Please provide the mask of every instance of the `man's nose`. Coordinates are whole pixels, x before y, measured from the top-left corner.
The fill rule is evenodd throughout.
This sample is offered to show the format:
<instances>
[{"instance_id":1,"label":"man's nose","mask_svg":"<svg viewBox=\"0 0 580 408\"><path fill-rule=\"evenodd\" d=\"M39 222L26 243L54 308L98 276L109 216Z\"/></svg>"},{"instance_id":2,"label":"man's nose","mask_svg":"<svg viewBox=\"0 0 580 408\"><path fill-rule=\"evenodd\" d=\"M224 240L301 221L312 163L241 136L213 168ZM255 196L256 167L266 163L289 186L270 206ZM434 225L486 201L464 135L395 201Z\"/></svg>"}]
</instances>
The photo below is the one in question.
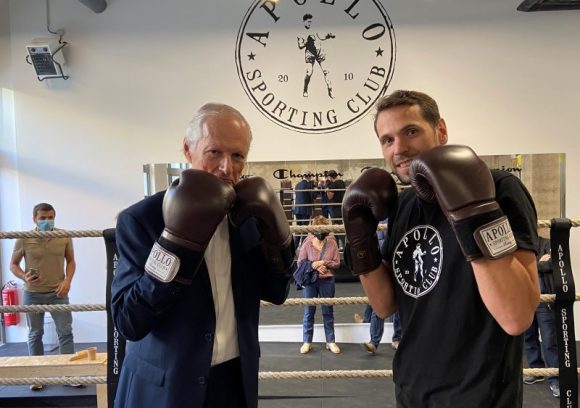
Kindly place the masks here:
<instances>
[{"instance_id":1,"label":"man's nose","mask_svg":"<svg viewBox=\"0 0 580 408\"><path fill-rule=\"evenodd\" d=\"M225 154L221 159L219 165L219 167L220 171L227 175L231 175L233 170L233 164L232 159L230 155Z\"/></svg>"},{"instance_id":2,"label":"man's nose","mask_svg":"<svg viewBox=\"0 0 580 408\"><path fill-rule=\"evenodd\" d=\"M393 141L393 152L395 155L399 155L403 154L407 152L408 148L407 144L404 138L396 137L395 137Z\"/></svg>"}]
</instances>

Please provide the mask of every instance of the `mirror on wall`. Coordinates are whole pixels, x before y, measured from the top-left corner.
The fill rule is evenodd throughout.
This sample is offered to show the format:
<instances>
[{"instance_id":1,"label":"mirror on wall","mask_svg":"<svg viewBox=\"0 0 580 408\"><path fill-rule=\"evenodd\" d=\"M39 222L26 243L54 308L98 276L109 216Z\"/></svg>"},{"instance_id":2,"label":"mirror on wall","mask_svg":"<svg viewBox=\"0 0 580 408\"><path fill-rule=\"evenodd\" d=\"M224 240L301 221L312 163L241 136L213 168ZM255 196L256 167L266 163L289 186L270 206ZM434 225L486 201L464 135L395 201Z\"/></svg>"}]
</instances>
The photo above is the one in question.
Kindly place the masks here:
<instances>
[{"instance_id":1,"label":"mirror on wall","mask_svg":"<svg viewBox=\"0 0 580 408\"><path fill-rule=\"evenodd\" d=\"M538 212L538 219L542 220L557 217L565 217L565 153L560 153L543 154L484 155L480 157L490 168L504 170L509 172L520 178L529 191L533 198ZM302 175L309 173L314 174L314 185L318 185L326 180L328 173L332 170L336 171L347 186L365 169L369 167L375 167L386 168L383 159L357 159L353 160L275 161L249 162L244 171L243 177L259 176L267 180L275 190L279 192L281 200L287 212L288 219L292 220L291 210L294 199L294 192L293 187L302 179ZM162 164L147 164L143 166L144 178L144 192L146 196L166 189L173 180L179 177L180 172L189 167L187 163L166 163ZM315 209L319 210L321 203L315 203Z\"/></svg>"},{"instance_id":2,"label":"mirror on wall","mask_svg":"<svg viewBox=\"0 0 580 408\"><path fill-rule=\"evenodd\" d=\"M533 197L538 213L538 219L545 220L557 217L565 217L565 154L521 154L480 156L490 168L505 170L520 178ZM278 193L286 211L289 222L296 226L292 213L294 201L294 188L302 179L303 174L312 173L315 188L323 184L331 170L335 170L348 186L366 167L376 167L385 168L384 160L380 159L351 160L281 161L249 162L242 177L260 176L267 180ZM188 168L187 163L167 163L163 164L148 164L143 167L145 196L167 189L168 185L179 176L184 169ZM260 313L260 326L278 325L292 323L297 324L302 321L302 307L282 306L284 313L279 313L280 308L263 308ZM359 283L341 284L355 280L343 261L340 268L335 272L337 282L341 282L336 287L336 296L365 296ZM363 312L361 305L341 305L340 309L335 308L335 323L351 323L353 314ZM314 214L320 214L323 204L319 194L314 203ZM292 290L289 297L301 297L300 293ZM548 237L549 229L541 229L540 234Z\"/></svg>"}]
</instances>

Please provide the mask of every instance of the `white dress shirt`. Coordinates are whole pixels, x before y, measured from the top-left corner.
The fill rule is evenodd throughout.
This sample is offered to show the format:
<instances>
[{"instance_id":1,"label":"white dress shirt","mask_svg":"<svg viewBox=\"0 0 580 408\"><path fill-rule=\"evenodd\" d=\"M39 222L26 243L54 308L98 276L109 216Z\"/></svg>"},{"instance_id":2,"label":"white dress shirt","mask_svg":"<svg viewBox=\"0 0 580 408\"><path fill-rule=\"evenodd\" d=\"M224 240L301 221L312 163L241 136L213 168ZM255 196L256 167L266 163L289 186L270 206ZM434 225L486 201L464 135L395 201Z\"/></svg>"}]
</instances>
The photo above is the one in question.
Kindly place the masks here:
<instances>
[{"instance_id":1,"label":"white dress shirt","mask_svg":"<svg viewBox=\"0 0 580 408\"><path fill-rule=\"evenodd\" d=\"M219 225L209 243L204 255L210 279L214 303L216 322L216 328L213 343L213 350L211 364L213 366L230 360L239 356L239 350L231 276L231 253L229 239L228 217L226 216Z\"/></svg>"}]
</instances>

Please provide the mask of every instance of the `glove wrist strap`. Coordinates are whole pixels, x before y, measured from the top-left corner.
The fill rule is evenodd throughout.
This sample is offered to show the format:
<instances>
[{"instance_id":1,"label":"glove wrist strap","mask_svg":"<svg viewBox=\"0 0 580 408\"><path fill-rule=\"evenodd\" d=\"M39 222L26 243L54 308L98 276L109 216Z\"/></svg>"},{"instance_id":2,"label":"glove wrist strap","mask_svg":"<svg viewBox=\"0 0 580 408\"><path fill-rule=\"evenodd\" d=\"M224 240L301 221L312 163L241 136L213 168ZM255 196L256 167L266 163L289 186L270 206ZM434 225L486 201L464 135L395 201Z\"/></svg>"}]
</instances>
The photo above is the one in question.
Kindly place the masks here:
<instances>
[{"instance_id":1,"label":"glove wrist strap","mask_svg":"<svg viewBox=\"0 0 580 408\"><path fill-rule=\"evenodd\" d=\"M266 253L266 257L271 268L273 272L283 274L288 273L293 263L295 250L294 249L293 241L291 241L290 244L281 248L276 248L265 246L264 247Z\"/></svg>"},{"instance_id":2,"label":"glove wrist strap","mask_svg":"<svg viewBox=\"0 0 580 408\"><path fill-rule=\"evenodd\" d=\"M187 285L191 284L196 273L203 259L204 255L204 251L193 251L167 239L162 235L154 245L147 260L144 271L157 280L166 283L174 281Z\"/></svg>"},{"instance_id":3,"label":"glove wrist strap","mask_svg":"<svg viewBox=\"0 0 580 408\"><path fill-rule=\"evenodd\" d=\"M500 208L488 213L482 214L465 219L452 224L458 240L466 259L469 261L482 257L490 259L498 259L508 254L515 252L517 245L509 221Z\"/></svg>"},{"instance_id":4,"label":"glove wrist strap","mask_svg":"<svg viewBox=\"0 0 580 408\"><path fill-rule=\"evenodd\" d=\"M379 247L377 236L373 235L364 242L357 245L350 244L348 249L350 256L347 263L355 276L369 273L378 268L382 263L382 258Z\"/></svg>"}]
</instances>

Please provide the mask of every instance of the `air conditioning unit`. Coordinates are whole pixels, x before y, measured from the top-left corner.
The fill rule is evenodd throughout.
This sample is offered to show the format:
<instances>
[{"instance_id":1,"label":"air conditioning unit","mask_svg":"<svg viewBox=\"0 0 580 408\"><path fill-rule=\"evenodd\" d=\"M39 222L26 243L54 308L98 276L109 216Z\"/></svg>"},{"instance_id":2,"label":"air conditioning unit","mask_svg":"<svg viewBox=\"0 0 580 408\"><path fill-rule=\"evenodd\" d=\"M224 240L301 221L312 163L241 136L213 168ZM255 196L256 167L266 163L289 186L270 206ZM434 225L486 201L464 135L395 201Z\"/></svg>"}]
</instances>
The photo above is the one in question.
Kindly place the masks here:
<instances>
[{"instance_id":1,"label":"air conditioning unit","mask_svg":"<svg viewBox=\"0 0 580 408\"><path fill-rule=\"evenodd\" d=\"M29 64L33 65L34 68L39 81L49 78L57 78L68 79L69 77L63 74L63 66L65 63L62 50L67 44L66 42L60 42L55 38L41 38L37 39L33 39L30 44L26 45L28 55L26 59Z\"/></svg>"}]
</instances>

